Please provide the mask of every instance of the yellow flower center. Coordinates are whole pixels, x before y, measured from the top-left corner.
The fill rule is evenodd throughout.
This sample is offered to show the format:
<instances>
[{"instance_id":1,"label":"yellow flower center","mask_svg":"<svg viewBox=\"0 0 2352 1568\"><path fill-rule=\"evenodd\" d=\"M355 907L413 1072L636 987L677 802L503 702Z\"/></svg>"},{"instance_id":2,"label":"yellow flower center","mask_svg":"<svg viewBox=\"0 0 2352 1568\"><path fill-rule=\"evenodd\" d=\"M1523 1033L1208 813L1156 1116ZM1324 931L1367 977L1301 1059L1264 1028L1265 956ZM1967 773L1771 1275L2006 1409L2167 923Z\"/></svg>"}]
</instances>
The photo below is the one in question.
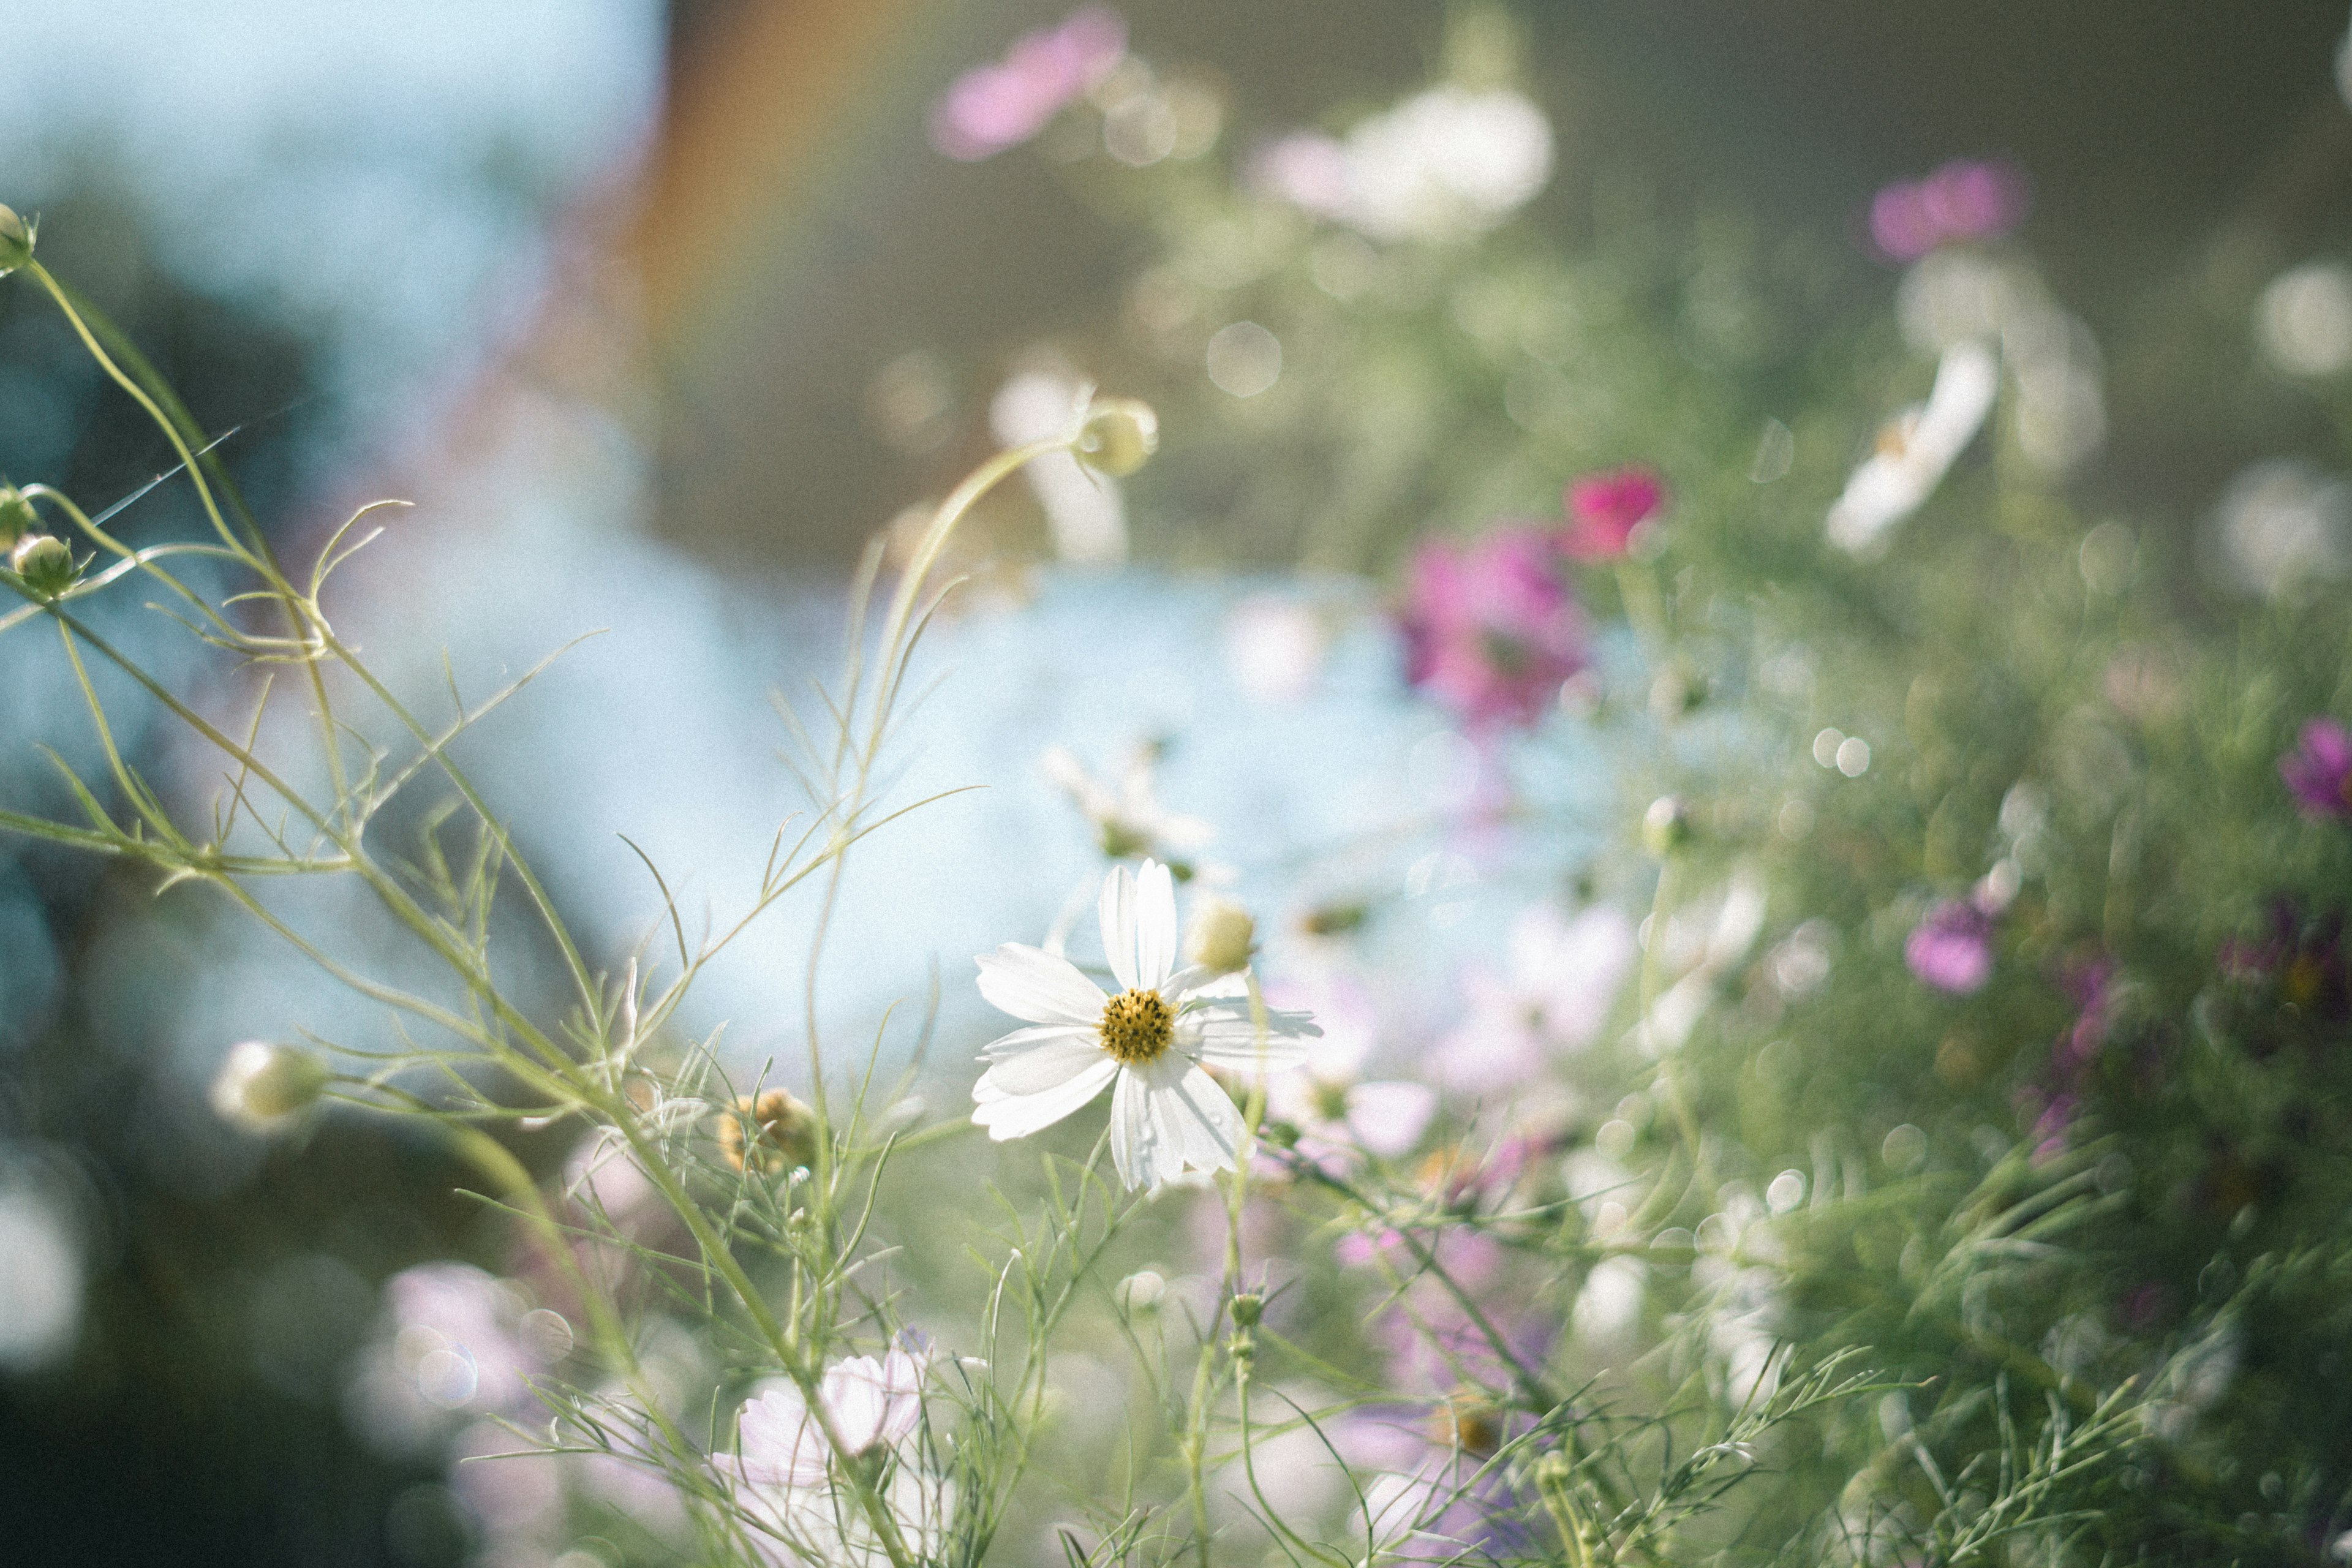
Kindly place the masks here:
<instances>
[{"instance_id":1,"label":"yellow flower center","mask_svg":"<svg viewBox=\"0 0 2352 1568\"><path fill-rule=\"evenodd\" d=\"M1156 990L1134 989L1123 993L1107 1002L1098 1029L1103 1048L1123 1066L1147 1065L1161 1057L1172 1044L1175 1012Z\"/></svg>"}]
</instances>

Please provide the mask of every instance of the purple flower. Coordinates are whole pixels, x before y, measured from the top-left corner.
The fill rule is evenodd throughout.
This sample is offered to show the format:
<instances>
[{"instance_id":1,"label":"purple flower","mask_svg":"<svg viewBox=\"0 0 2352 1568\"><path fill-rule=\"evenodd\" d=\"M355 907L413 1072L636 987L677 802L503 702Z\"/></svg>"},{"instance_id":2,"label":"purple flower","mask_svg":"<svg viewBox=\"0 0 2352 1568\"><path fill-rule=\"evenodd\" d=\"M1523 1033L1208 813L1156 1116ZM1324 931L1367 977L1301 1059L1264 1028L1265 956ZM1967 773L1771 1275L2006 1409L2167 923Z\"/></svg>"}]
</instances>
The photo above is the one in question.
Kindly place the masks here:
<instances>
[{"instance_id":1,"label":"purple flower","mask_svg":"<svg viewBox=\"0 0 2352 1568\"><path fill-rule=\"evenodd\" d=\"M933 146L950 158L977 162L1034 138L1061 109L1101 83L1126 55L1126 23L1116 13L1100 6L1087 6L1074 13L1057 27L1031 32L1014 43L1002 61L978 67L957 78L933 111L930 129Z\"/></svg>"},{"instance_id":2,"label":"purple flower","mask_svg":"<svg viewBox=\"0 0 2352 1568\"><path fill-rule=\"evenodd\" d=\"M1993 962L1991 918L1971 902L1948 899L1936 905L1909 936L1905 945L1905 960L1911 972L1925 984L1953 994L1967 994L1980 989L1990 977Z\"/></svg>"},{"instance_id":3,"label":"purple flower","mask_svg":"<svg viewBox=\"0 0 2352 1568\"><path fill-rule=\"evenodd\" d=\"M1871 237L1878 250L1890 259L1908 263L1947 244L1996 237L2013 229L2025 215L2029 203L2024 179L2015 168L1993 161L1951 161L1919 181L1892 183L1876 193L1868 214Z\"/></svg>"},{"instance_id":4,"label":"purple flower","mask_svg":"<svg viewBox=\"0 0 2352 1568\"><path fill-rule=\"evenodd\" d=\"M2315 817L2352 817L2352 735L2336 720L2322 718L2307 721L2301 732L2297 749L2282 756L2279 764L2281 775L2306 816Z\"/></svg>"},{"instance_id":5,"label":"purple flower","mask_svg":"<svg viewBox=\"0 0 2352 1568\"><path fill-rule=\"evenodd\" d=\"M1666 497L1663 482L1655 472L1644 467L1633 466L1579 478L1568 489L1566 500L1571 524L1561 536L1561 548L1572 558L1587 562L1613 560L1625 554L1635 529L1663 509Z\"/></svg>"},{"instance_id":6,"label":"purple flower","mask_svg":"<svg viewBox=\"0 0 2352 1568\"><path fill-rule=\"evenodd\" d=\"M1562 683L1587 664L1582 617L1563 574L1558 548L1545 534L1531 528L1500 530L1464 548L1441 541L1424 544L1414 559L1401 621L1406 647L1407 679L1454 709L1475 728L1532 724L1554 700Z\"/></svg>"}]
</instances>

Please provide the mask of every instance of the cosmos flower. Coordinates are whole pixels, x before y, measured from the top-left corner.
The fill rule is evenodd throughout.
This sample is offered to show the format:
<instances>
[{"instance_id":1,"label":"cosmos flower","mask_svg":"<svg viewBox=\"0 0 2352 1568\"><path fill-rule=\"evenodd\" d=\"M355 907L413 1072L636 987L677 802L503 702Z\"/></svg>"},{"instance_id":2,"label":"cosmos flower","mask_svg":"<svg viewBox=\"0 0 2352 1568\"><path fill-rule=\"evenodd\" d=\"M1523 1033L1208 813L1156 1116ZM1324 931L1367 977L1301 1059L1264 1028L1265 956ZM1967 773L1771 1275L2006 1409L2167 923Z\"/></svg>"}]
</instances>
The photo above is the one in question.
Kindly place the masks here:
<instances>
[{"instance_id":1,"label":"cosmos flower","mask_svg":"<svg viewBox=\"0 0 2352 1568\"><path fill-rule=\"evenodd\" d=\"M1500 1093L1526 1083L1541 1072L1555 1052L1578 1052L1592 1043L1611 1012L1637 952L1633 925L1621 911L1598 904L1568 917L1549 905L1536 905L1520 913L1509 931L1507 972L1503 976L1473 970L1463 978L1471 1006L1468 1017L1436 1045L1430 1063L1432 1073L1446 1088L1466 1093Z\"/></svg>"},{"instance_id":2,"label":"cosmos flower","mask_svg":"<svg viewBox=\"0 0 2352 1568\"><path fill-rule=\"evenodd\" d=\"M2278 765L2281 775L2305 815L2315 817L2352 817L2352 733L2333 719L2322 718L2310 721L2303 728L2296 749L2282 757Z\"/></svg>"},{"instance_id":3,"label":"cosmos flower","mask_svg":"<svg viewBox=\"0 0 2352 1568\"><path fill-rule=\"evenodd\" d=\"M1131 748L1115 778L1097 776L1066 748L1054 745L1042 755L1041 765L1050 781L1066 792L1093 826L1098 846L1107 858L1120 859L1139 855L1180 858L1207 844L1214 836L1213 828L1201 818L1170 811L1160 803L1156 791L1156 771L1161 747L1149 742Z\"/></svg>"},{"instance_id":4,"label":"cosmos flower","mask_svg":"<svg viewBox=\"0 0 2352 1568\"><path fill-rule=\"evenodd\" d=\"M1612 560L1624 555L1638 526L1662 510L1666 497L1663 482L1652 469L1635 466L1584 476L1570 485L1565 500L1571 523L1561 534L1560 546L1570 558L1591 562Z\"/></svg>"},{"instance_id":5,"label":"cosmos flower","mask_svg":"<svg viewBox=\"0 0 2352 1568\"><path fill-rule=\"evenodd\" d=\"M1402 1080L1363 1080L1362 1073L1374 1044L1373 1007L1360 987L1332 984L1323 986L1313 1012L1324 1027L1322 1036L1305 1047L1302 1071L1276 1074L1267 1083L1266 1114L1298 1130L1298 1154L1325 1168L1336 1168L1361 1150L1386 1159L1406 1154L1419 1141L1436 1110L1436 1092L1429 1084ZM1292 994L1274 990L1271 995L1288 1002Z\"/></svg>"},{"instance_id":6,"label":"cosmos flower","mask_svg":"<svg viewBox=\"0 0 2352 1568\"><path fill-rule=\"evenodd\" d=\"M1863 552L1926 501L1990 415L2000 383L1996 356L1984 343L1972 340L1954 343L1943 352L1927 404L1905 411L1881 431L1874 452L1857 468L1826 519L1830 542L1850 551Z\"/></svg>"},{"instance_id":7,"label":"cosmos flower","mask_svg":"<svg viewBox=\"0 0 2352 1568\"><path fill-rule=\"evenodd\" d=\"M925 1359L903 1348L895 1348L880 1360L866 1355L840 1361L824 1372L818 1398L846 1449L860 1456L896 1446L912 1435L919 1420ZM821 1487L826 1482L831 1450L820 1424L797 1384L776 1380L745 1404L739 1418L740 1453L719 1462L744 1484L761 1489Z\"/></svg>"},{"instance_id":8,"label":"cosmos flower","mask_svg":"<svg viewBox=\"0 0 2352 1568\"><path fill-rule=\"evenodd\" d=\"M1110 995L1066 959L1034 947L1010 942L977 959L981 993L992 1005L1033 1026L1003 1035L982 1049L990 1067L974 1087L974 1121L998 1141L1028 1135L1064 1119L1112 1089L1110 1152L1126 1184L1156 1188L1188 1168L1205 1172L1234 1168L1246 1133L1240 1113L1202 1064L1247 1073L1296 1065L1302 1052L1297 1040L1320 1032L1305 1014L1268 1012L1262 1034L1246 998L1209 994L1221 978L1199 964L1180 968L1173 882L1167 866L1146 859L1139 874L1120 864L1104 882L1098 910L1103 948L1120 991Z\"/></svg>"},{"instance_id":9,"label":"cosmos flower","mask_svg":"<svg viewBox=\"0 0 2352 1568\"><path fill-rule=\"evenodd\" d=\"M2004 163L1977 160L1954 160L1918 181L1896 182L1881 188L1873 200L1869 216L1870 236L1879 251L1891 260L1914 261L1944 245L1998 237L2014 228L2023 219L2029 203L2025 182L2017 170Z\"/></svg>"},{"instance_id":10,"label":"cosmos flower","mask_svg":"<svg viewBox=\"0 0 2352 1568\"><path fill-rule=\"evenodd\" d=\"M1380 241L1435 240L1473 236L1493 227L1534 197L1549 179L1554 160L1551 125L1531 101L1509 89L1474 90L1448 85L1426 91L1357 123L1343 140L1305 132L1282 138L1263 150L1253 163L1253 183L1280 199Z\"/></svg>"},{"instance_id":11,"label":"cosmos flower","mask_svg":"<svg viewBox=\"0 0 2352 1568\"><path fill-rule=\"evenodd\" d=\"M930 131L933 146L945 155L964 162L977 162L1032 139L1065 107L1100 84L1126 56L1126 23L1115 13L1098 5L1076 10L1057 27L1035 30L1016 40L1001 61L980 66L958 77L933 111Z\"/></svg>"},{"instance_id":12,"label":"cosmos flower","mask_svg":"<svg viewBox=\"0 0 2352 1568\"><path fill-rule=\"evenodd\" d=\"M831 1447L797 1384L772 1382L744 1405L738 1419L738 1453L715 1457L713 1465L730 1483L754 1551L772 1564L877 1567L890 1561L870 1521L847 1487L834 1484ZM866 1470L905 1543L920 1551L937 1542L952 1505L952 1481L921 1470L910 1442L920 1424L922 1388L930 1356L919 1342L896 1347L883 1357L849 1357L824 1371L817 1398L844 1445Z\"/></svg>"},{"instance_id":13,"label":"cosmos flower","mask_svg":"<svg viewBox=\"0 0 2352 1568\"><path fill-rule=\"evenodd\" d=\"M1984 911L1966 900L1948 900L1937 904L1909 935L1905 947L1905 962L1915 976L1932 987L1956 994L1967 994L1981 988L1990 975L1992 921Z\"/></svg>"},{"instance_id":14,"label":"cosmos flower","mask_svg":"<svg viewBox=\"0 0 2352 1568\"><path fill-rule=\"evenodd\" d=\"M1556 699L1562 683L1586 667L1584 625L1552 541L1539 531L1523 528L1498 530L1465 547L1440 540L1423 544L1412 563L1401 623L1405 643L1407 679L1456 710L1474 726L1530 725Z\"/></svg>"}]
</instances>

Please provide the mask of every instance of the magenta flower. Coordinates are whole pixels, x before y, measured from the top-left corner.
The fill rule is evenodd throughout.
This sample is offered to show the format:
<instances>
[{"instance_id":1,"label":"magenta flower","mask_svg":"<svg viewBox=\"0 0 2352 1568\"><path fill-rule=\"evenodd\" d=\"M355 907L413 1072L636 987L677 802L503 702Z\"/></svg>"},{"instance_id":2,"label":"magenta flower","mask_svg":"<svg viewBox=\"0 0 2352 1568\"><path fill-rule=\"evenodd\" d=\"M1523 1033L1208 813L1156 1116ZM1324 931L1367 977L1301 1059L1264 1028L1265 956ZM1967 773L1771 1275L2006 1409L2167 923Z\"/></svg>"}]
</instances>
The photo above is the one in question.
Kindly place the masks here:
<instances>
[{"instance_id":1,"label":"magenta flower","mask_svg":"<svg viewBox=\"0 0 2352 1568\"><path fill-rule=\"evenodd\" d=\"M1946 244L1993 238L2012 230L2024 217L2030 201L2022 175L2011 166L1991 161L1951 161L1919 181L1893 183L1877 192L1869 212L1871 238L1884 256L1895 261L1913 261Z\"/></svg>"},{"instance_id":2,"label":"magenta flower","mask_svg":"<svg viewBox=\"0 0 2352 1568\"><path fill-rule=\"evenodd\" d=\"M1561 532L1560 546L1569 556L1580 561L1607 561L1625 555L1634 530L1663 509L1666 493L1660 477L1648 468L1633 466L1581 477L1570 485L1565 498L1571 525Z\"/></svg>"},{"instance_id":3,"label":"magenta flower","mask_svg":"<svg viewBox=\"0 0 2352 1568\"><path fill-rule=\"evenodd\" d=\"M2279 772L2305 815L2314 817L2352 817L2352 733L2333 719L2310 720L2302 729L2298 748L2280 758Z\"/></svg>"},{"instance_id":4,"label":"magenta flower","mask_svg":"<svg viewBox=\"0 0 2352 1568\"><path fill-rule=\"evenodd\" d=\"M1908 937L1905 949L1906 964L1919 980L1935 988L1956 994L1968 994L1980 988L1990 977L1993 958L1991 946L1992 922L1989 915L1970 902L1948 899L1936 905Z\"/></svg>"},{"instance_id":5,"label":"magenta flower","mask_svg":"<svg viewBox=\"0 0 2352 1568\"><path fill-rule=\"evenodd\" d=\"M977 162L1032 139L1063 108L1100 84L1126 55L1126 23L1114 12L1097 5L1076 10L1057 27L1032 32L1017 40L1001 61L978 67L958 77L934 110L929 129L936 150L958 161Z\"/></svg>"},{"instance_id":6,"label":"magenta flower","mask_svg":"<svg viewBox=\"0 0 2352 1568\"><path fill-rule=\"evenodd\" d=\"M1497 531L1465 548L1443 541L1425 543L1414 557L1402 619L1409 682L1433 693L1477 728L1532 724L1553 701L1562 683L1586 666L1582 616L1565 579L1557 546L1543 533L1528 527Z\"/></svg>"}]
</instances>

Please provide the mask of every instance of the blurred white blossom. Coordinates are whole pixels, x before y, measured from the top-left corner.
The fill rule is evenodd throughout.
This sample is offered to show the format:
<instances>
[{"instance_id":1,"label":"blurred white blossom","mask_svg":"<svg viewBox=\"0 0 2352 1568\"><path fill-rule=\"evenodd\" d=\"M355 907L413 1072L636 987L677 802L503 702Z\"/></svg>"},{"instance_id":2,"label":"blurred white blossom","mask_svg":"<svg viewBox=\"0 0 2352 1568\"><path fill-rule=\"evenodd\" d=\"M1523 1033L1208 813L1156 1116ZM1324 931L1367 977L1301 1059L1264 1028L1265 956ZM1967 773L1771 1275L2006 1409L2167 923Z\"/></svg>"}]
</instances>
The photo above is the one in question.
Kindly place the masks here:
<instances>
[{"instance_id":1,"label":"blurred white blossom","mask_svg":"<svg viewBox=\"0 0 2352 1568\"><path fill-rule=\"evenodd\" d=\"M1527 97L1505 89L1480 90L1447 86L1431 89L1358 123L1342 140L1302 132L1276 142L1260 153L1254 170L1260 187L1307 210L1382 241L1465 237L1488 230L1531 200L1549 181L1553 166L1553 135L1549 121Z\"/></svg>"}]
</instances>

